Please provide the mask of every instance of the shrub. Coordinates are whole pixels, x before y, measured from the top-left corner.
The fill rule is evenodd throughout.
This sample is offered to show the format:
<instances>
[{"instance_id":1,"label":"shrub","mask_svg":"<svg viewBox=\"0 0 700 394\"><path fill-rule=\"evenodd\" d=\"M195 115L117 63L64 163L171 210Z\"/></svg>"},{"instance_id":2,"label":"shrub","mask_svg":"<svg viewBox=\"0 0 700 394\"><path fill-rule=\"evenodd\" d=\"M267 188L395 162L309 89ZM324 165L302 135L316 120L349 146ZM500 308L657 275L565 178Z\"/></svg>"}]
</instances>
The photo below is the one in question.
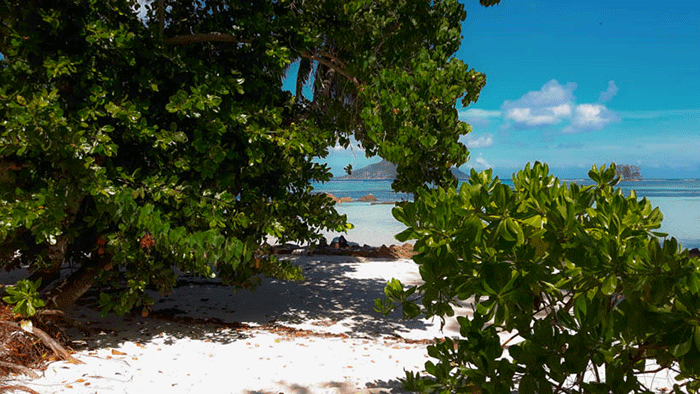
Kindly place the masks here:
<instances>
[{"instance_id":1,"label":"shrub","mask_svg":"<svg viewBox=\"0 0 700 394\"><path fill-rule=\"evenodd\" d=\"M425 392L458 392L507 393L516 388L519 393L612 393L651 392L637 377L646 372L675 371L679 383L674 385L674 392L697 392L700 387L700 261L681 249L675 239L654 231L660 227L663 214L645 198L639 199L633 191L626 197L616 186L615 166L594 168L588 173L595 186L567 184L550 175L546 164L536 163L514 175L512 188L492 176L491 170L478 173L472 170L470 179L459 188L440 189L418 192L415 201L394 209L393 215L409 228L396 236L401 241L416 239L414 261L418 264L424 284L404 289L395 279L386 286L387 299L377 301L377 309L387 313L401 305L405 317L453 316L455 301L470 301L474 314L457 317L461 336L428 347L428 355L438 360L425 363L430 379L408 371L404 384L410 389Z\"/></svg>"}]
</instances>

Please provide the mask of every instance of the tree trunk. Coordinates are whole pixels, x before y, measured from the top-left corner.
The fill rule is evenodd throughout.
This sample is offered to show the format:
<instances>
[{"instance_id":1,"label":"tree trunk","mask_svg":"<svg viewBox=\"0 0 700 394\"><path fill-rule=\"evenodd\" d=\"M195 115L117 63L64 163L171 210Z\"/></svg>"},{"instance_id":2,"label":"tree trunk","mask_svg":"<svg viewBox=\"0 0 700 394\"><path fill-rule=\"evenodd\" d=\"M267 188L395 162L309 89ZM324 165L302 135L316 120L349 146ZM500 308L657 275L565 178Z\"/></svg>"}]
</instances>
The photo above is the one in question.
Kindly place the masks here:
<instances>
[{"instance_id":1,"label":"tree trunk","mask_svg":"<svg viewBox=\"0 0 700 394\"><path fill-rule=\"evenodd\" d=\"M42 280L42 286L47 286L49 285L60 277L60 267L64 264L68 242L68 237L65 235L61 235L56 240L55 244L47 246L49 261L50 259L49 267L35 271L28 279L35 282L38 278Z\"/></svg>"},{"instance_id":2,"label":"tree trunk","mask_svg":"<svg viewBox=\"0 0 700 394\"><path fill-rule=\"evenodd\" d=\"M84 263L79 269L55 287L46 290L46 294L42 294L42 298L46 301L48 307L61 310L65 310L76 301L92 287L97 277L110 263L110 258L99 258L96 265L89 262Z\"/></svg>"}]
</instances>

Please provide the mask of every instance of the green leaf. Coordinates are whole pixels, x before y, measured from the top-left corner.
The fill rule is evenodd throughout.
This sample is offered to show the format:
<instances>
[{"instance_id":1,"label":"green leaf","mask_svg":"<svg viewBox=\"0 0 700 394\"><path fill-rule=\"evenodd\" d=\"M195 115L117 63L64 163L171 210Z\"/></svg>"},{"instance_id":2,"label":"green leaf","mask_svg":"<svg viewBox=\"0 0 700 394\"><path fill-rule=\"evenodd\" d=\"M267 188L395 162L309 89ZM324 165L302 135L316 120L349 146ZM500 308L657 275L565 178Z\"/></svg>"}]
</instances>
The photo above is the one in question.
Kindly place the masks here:
<instances>
[{"instance_id":1,"label":"green leaf","mask_svg":"<svg viewBox=\"0 0 700 394\"><path fill-rule=\"evenodd\" d=\"M695 335L690 335L687 340L682 343L671 346L669 350L673 356L679 358L683 356L689 352L694 341Z\"/></svg>"},{"instance_id":2,"label":"green leaf","mask_svg":"<svg viewBox=\"0 0 700 394\"><path fill-rule=\"evenodd\" d=\"M612 275L608 276L602 283L602 285L601 290L604 295L608 296L612 295L617 287L618 280L616 275Z\"/></svg>"}]
</instances>

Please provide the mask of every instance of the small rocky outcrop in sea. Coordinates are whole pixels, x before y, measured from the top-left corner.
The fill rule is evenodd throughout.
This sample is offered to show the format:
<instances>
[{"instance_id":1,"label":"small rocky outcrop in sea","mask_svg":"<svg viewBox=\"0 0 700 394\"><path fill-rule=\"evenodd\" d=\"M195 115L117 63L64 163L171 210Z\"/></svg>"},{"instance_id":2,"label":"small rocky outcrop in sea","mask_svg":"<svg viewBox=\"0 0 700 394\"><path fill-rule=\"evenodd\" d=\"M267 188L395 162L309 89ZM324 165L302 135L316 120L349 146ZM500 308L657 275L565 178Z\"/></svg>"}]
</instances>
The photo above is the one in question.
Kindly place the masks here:
<instances>
[{"instance_id":1,"label":"small rocky outcrop in sea","mask_svg":"<svg viewBox=\"0 0 700 394\"><path fill-rule=\"evenodd\" d=\"M373 202L380 201L370 193L370 194L364 196L357 200L357 201L362 202Z\"/></svg>"},{"instance_id":2,"label":"small rocky outcrop in sea","mask_svg":"<svg viewBox=\"0 0 700 394\"><path fill-rule=\"evenodd\" d=\"M339 198L332 194L327 192L324 193L324 194L331 198L334 202L339 203L351 202L353 201L352 198L348 197L343 197Z\"/></svg>"}]
</instances>

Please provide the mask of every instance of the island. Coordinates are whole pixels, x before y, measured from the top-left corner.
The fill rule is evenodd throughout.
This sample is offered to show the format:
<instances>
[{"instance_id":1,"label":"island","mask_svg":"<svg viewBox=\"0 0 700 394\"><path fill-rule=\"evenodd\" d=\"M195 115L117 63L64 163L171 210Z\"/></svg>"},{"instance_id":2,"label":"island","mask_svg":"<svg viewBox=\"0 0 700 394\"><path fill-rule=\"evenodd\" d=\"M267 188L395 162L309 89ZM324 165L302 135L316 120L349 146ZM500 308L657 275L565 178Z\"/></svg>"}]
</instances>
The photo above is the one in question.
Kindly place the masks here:
<instances>
[{"instance_id":1,"label":"island","mask_svg":"<svg viewBox=\"0 0 700 394\"><path fill-rule=\"evenodd\" d=\"M383 159L381 162L369 165L354 171L350 174L339 177L334 177L334 180L391 180L395 179L397 172L396 165ZM453 175L458 179L467 179L469 175L453 167L452 170Z\"/></svg>"}]
</instances>

